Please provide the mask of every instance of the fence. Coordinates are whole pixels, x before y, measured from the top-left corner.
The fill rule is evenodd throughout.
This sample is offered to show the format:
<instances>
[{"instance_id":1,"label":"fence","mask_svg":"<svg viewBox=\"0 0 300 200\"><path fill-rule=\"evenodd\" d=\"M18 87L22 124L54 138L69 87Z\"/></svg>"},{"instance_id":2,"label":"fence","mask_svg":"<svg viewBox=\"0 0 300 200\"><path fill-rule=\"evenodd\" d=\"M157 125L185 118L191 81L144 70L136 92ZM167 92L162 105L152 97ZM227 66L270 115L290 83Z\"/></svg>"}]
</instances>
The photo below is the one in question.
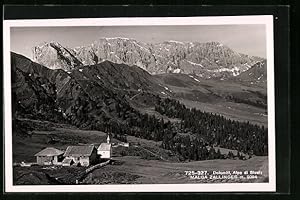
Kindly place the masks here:
<instances>
[{"instance_id":1,"label":"fence","mask_svg":"<svg viewBox=\"0 0 300 200\"><path fill-rule=\"evenodd\" d=\"M110 160L105 161L107 162L100 163L96 165L92 166L85 170L85 173L88 173L96 169L104 166L110 163Z\"/></svg>"}]
</instances>

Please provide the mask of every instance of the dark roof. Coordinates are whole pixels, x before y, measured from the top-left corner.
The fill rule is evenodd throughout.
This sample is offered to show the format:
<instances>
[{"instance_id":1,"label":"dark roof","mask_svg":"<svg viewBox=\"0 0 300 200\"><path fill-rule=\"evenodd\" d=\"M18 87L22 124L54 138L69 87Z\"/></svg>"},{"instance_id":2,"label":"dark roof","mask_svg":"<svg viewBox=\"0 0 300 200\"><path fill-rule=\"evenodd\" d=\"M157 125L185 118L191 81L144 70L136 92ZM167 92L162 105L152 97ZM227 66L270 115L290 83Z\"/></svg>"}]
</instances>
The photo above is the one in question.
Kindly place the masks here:
<instances>
[{"instance_id":1,"label":"dark roof","mask_svg":"<svg viewBox=\"0 0 300 200\"><path fill-rule=\"evenodd\" d=\"M94 148L95 148L94 145L89 145L87 146L68 146L65 153L64 152L64 157L71 156L89 156L91 155Z\"/></svg>"},{"instance_id":2,"label":"dark roof","mask_svg":"<svg viewBox=\"0 0 300 200\"><path fill-rule=\"evenodd\" d=\"M48 147L39 152L34 155L36 156L57 156L63 154L64 152L55 148L51 147Z\"/></svg>"},{"instance_id":3,"label":"dark roof","mask_svg":"<svg viewBox=\"0 0 300 200\"><path fill-rule=\"evenodd\" d=\"M100 151L110 151L111 149L111 144L109 143L101 143L97 150Z\"/></svg>"}]
</instances>

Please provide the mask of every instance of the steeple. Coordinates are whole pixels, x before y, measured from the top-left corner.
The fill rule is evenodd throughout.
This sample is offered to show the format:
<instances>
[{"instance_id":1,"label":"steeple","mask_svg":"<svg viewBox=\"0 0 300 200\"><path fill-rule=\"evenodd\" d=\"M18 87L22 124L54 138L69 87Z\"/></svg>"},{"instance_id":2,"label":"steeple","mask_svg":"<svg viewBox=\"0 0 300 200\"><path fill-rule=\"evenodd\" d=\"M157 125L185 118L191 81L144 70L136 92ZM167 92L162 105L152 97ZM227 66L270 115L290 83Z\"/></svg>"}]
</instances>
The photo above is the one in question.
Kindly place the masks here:
<instances>
[{"instance_id":1,"label":"steeple","mask_svg":"<svg viewBox=\"0 0 300 200\"><path fill-rule=\"evenodd\" d=\"M108 145L110 142L110 138L108 133L107 140Z\"/></svg>"}]
</instances>

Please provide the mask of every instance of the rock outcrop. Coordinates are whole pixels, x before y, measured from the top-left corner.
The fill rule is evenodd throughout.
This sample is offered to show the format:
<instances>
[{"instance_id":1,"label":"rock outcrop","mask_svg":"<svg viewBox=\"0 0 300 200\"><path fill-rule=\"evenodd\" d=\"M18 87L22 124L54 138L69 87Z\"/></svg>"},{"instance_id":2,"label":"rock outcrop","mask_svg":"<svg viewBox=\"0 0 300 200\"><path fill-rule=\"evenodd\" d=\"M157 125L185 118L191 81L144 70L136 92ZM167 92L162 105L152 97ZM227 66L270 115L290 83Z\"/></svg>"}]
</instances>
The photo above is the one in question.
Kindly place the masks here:
<instances>
[{"instance_id":1,"label":"rock outcrop","mask_svg":"<svg viewBox=\"0 0 300 200\"><path fill-rule=\"evenodd\" d=\"M73 49L65 47L55 42L45 43L39 46L33 48L33 60L52 69L61 69L69 71L82 65L91 65L99 63L105 60L111 61L115 63L123 63L129 65L135 65L147 71L152 74L173 73L194 74L207 79L216 77L226 79L224 78L234 77L246 71L256 64L264 59L243 54L234 51L228 47L220 43L216 42L198 43L200 42L186 42L170 41L154 44L143 43L133 39L125 38L101 38L88 46L77 47Z\"/></svg>"}]
</instances>

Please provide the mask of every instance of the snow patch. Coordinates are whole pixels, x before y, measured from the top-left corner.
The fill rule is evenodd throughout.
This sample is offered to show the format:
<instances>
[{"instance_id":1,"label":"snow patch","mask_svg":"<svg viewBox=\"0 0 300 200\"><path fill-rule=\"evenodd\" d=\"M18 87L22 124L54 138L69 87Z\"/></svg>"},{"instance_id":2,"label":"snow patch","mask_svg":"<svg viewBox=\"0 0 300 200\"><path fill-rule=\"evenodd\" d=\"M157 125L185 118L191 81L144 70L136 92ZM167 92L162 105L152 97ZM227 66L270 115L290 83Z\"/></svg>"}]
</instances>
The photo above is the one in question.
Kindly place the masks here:
<instances>
[{"instance_id":1,"label":"snow patch","mask_svg":"<svg viewBox=\"0 0 300 200\"><path fill-rule=\"evenodd\" d=\"M264 116L269 116L267 114L259 113L255 113L253 114Z\"/></svg>"},{"instance_id":2,"label":"snow patch","mask_svg":"<svg viewBox=\"0 0 300 200\"><path fill-rule=\"evenodd\" d=\"M190 43L190 47L194 47L195 46L194 43L190 42L189 45Z\"/></svg>"},{"instance_id":3,"label":"snow patch","mask_svg":"<svg viewBox=\"0 0 300 200\"><path fill-rule=\"evenodd\" d=\"M171 43L183 44L185 43L181 42L173 40L171 40L167 41Z\"/></svg>"},{"instance_id":4,"label":"snow patch","mask_svg":"<svg viewBox=\"0 0 300 200\"><path fill-rule=\"evenodd\" d=\"M164 87L165 89L166 90L170 92L172 92L172 90L171 90L167 87L166 86Z\"/></svg>"},{"instance_id":5,"label":"snow patch","mask_svg":"<svg viewBox=\"0 0 300 200\"><path fill-rule=\"evenodd\" d=\"M190 77L195 80L195 81L200 82L198 79L191 75L188 76Z\"/></svg>"},{"instance_id":6,"label":"snow patch","mask_svg":"<svg viewBox=\"0 0 300 200\"><path fill-rule=\"evenodd\" d=\"M101 79L98 74L97 77L100 81Z\"/></svg>"},{"instance_id":7,"label":"snow patch","mask_svg":"<svg viewBox=\"0 0 300 200\"><path fill-rule=\"evenodd\" d=\"M259 61L256 63L257 64L259 62L259 68L262 68L263 67L263 63Z\"/></svg>"},{"instance_id":8,"label":"snow patch","mask_svg":"<svg viewBox=\"0 0 300 200\"><path fill-rule=\"evenodd\" d=\"M161 92L162 94L167 95L165 92Z\"/></svg>"},{"instance_id":9,"label":"snow patch","mask_svg":"<svg viewBox=\"0 0 300 200\"><path fill-rule=\"evenodd\" d=\"M175 64L173 62L169 61L166 63L166 65L171 64L175 66Z\"/></svg>"},{"instance_id":10,"label":"snow patch","mask_svg":"<svg viewBox=\"0 0 300 200\"><path fill-rule=\"evenodd\" d=\"M129 38L119 37L114 37L110 38L104 38L107 40L113 40L117 39L130 40Z\"/></svg>"},{"instance_id":11,"label":"snow patch","mask_svg":"<svg viewBox=\"0 0 300 200\"><path fill-rule=\"evenodd\" d=\"M181 73L181 69L177 68L178 69L173 70L173 73Z\"/></svg>"},{"instance_id":12,"label":"snow patch","mask_svg":"<svg viewBox=\"0 0 300 200\"><path fill-rule=\"evenodd\" d=\"M149 49L146 48L140 45L136 42L133 42L135 45L142 49L147 50L145 51L150 52Z\"/></svg>"},{"instance_id":13,"label":"snow patch","mask_svg":"<svg viewBox=\"0 0 300 200\"><path fill-rule=\"evenodd\" d=\"M205 57L205 61L206 60L211 64L213 64L209 59Z\"/></svg>"},{"instance_id":14,"label":"snow patch","mask_svg":"<svg viewBox=\"0 0 300 200\"><path fill-rule=\"evenodd\" d=\"M248 63L244 63L246 64L242 64L246 66L247 70L251 68L251 67ZM246 71L246 70L245 69L245 71Z\"/></svg>"},{"instance_id":15,"label":"snow patch","mask_svg":"<svg viewBox=\"0 0 300 200\"><path fill-rule=\"evenodd\" d=\"M232 76L236 76L240 74L240 69L237 67L235 67L230 69L228 68L223 68L212 70L208 70L206 71L218 73L219 72L230 72L234 75Z\"/></svg>"},{"instance_id":16,"label":"snow patch","mask_svg":"<svg viewBox=\"0 0 300 200\"><path fill-rule=\"evenodd\" d=\"M263 73L261 76L256 79L260 80L263 76Z\"/></svg>"},{"instance_id":17,"label":"snow patch","mask_svg":"<svg viewBox=\"0 0 300 200\"><path fill-rule=\"evenodd\" d=\"M187 60L187 62L193 65L194 65L198 66L203 67L203 65L199 63L195 63L191 61Z\"/></svg>"},{"instance_id":18,"label":"snow patch","mask_svg":"<svg viewBox=\"0 0 300 200\"><path fill-rule=\"evenodd\" d=\"M79 69L80 72L84 71L82 70L84 69Z\"/></svg>"},{"instance_id":19,"label":"snow patch","mask_svg":"<svg viewBox=\"0 0 300 200\"><path fill-rule=\"evenodd\" d=\"M120 60L120 59L116 54L115 56L116 58Z\"/></svg>"}]
</instances>

